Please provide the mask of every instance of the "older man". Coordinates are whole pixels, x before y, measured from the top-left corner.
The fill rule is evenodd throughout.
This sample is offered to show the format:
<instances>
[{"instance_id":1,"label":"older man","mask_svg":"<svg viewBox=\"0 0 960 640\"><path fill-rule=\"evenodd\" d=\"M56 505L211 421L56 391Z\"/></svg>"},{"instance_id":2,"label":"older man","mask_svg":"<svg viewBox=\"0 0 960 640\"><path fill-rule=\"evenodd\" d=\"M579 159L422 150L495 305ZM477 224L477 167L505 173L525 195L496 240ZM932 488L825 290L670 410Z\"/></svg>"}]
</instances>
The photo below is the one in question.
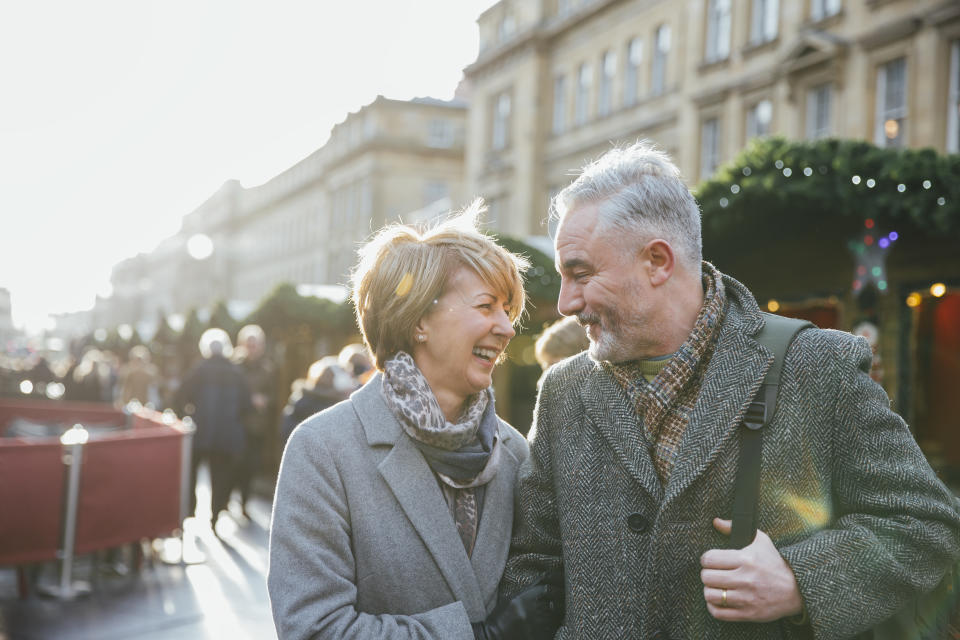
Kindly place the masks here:
<instances>
[{"instance_id":1,"label":"older man","mask_svg":"<svg viewBox=\"0 0 960 640\"><path fill-rule=\"evenodd\" d=\"M563 568L566 579L566 619L556 638L653 639L850 638L885 619L915 593L934 586L960 551L960 522L955 499L936 478L902 419L890 410L887 395L868 375L871 357L866 341L836 330L801 330L785 357L776 412L764 436L757 535L749 547L727 549L739 448L738 426L773 358L755 339L765 320L749 290L702 260L699 209L669 158L644 143L612 150L590 166L555 198L557 267L561 275L560 313L577 317L590 336L589 352L552 367L542 385L531 433L531 455L521 483L511 556L502 586L508 595L519 591L549 569Z\"/></svg>"}]
</instances>

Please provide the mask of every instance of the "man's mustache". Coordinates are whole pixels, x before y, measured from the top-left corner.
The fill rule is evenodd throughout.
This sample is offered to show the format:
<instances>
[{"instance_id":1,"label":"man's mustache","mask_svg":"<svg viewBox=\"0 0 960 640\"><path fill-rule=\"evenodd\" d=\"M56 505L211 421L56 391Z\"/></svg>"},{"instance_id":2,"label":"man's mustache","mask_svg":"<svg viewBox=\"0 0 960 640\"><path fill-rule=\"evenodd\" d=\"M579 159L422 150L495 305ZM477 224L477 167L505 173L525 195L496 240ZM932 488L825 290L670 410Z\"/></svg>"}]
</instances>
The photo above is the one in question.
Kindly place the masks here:
<instances>
[{"instance_id":1,"label":"man's mustache","mask_svg":"<svg viewBox=\"0 0 960 640\"><path fill-rule=\"evenodd\" d=\"M577 321L582 327L586 328L587 325L592 324L600 324L600 319L598 315L592 315L582 314L577 316Z\"/></svg>"}]
</instances>

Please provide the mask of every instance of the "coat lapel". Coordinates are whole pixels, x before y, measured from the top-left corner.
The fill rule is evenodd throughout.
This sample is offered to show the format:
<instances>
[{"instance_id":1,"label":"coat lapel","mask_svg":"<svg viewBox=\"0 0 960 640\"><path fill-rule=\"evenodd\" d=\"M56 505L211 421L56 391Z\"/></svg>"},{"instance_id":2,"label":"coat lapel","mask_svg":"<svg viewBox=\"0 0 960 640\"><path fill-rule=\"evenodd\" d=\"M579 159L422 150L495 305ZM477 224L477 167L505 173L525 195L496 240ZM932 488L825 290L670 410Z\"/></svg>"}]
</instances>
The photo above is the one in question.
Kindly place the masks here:
<instances>
[{"instance_id":1,"label":"coat lapel","mask_svg":"<svg viewBox=\"0 0 960 640\"><path fill-rule=\"evenodd\" d=\"M465 551L445 500L433 474L423 457L410 438L403 436L402 427L390 411L380 393L380 376L377 375L351 397L353 401L370 445L392 445L392 449L378 466L378 470L436 563L456 599L463 602L471 619L480 619L486 614L478 582Z\"/></svg>"},{"instance_id":2,"label":"coat lapel","mask_svg":"<svg viewBox=\"0 0 960 640\"><path fill-rule=\"evenodd\" d=\"M588 375L581 392L585 414L594 427L612 448L619 462L656 502L660 501L663 492L650 455L646 438L635 411L625 393L610 376L597 364Z\"/></svg>"},{"instance_id":3,"label":"coat lapel","mask_svg":"<svg viewBox=\"0 0 960 640\"><path fill-rule=\"evenodd\" d=\"M520 462L505 444L510 436L502 427L499 433L506 438L501 444L499 467L495 476L486 486L482 512L475 547L470 559L480 588L480 593L491 593L495 594L506 562L513 522L514 484Z\"/></svg>"},{"instance_id":4,"label":"coat lapel","mask_svg":"<svg viewBox=\"0 0 960 640\"><path fill-rule=\"evenodd\" d=\"M716 349L711 358L696 402L691 412L689 424L683 435L676 462L671 472L664 498L665 504L678 496L700 475L716 457L726 442L736 436L741 420L761 383L763 378L773 359L772 353L760 345L751 335L755 335L762 324L760 313L748 314L742 318L738 315L739 307L728 307L728 317L723 323Z\"/></svg>"}]
</instances>

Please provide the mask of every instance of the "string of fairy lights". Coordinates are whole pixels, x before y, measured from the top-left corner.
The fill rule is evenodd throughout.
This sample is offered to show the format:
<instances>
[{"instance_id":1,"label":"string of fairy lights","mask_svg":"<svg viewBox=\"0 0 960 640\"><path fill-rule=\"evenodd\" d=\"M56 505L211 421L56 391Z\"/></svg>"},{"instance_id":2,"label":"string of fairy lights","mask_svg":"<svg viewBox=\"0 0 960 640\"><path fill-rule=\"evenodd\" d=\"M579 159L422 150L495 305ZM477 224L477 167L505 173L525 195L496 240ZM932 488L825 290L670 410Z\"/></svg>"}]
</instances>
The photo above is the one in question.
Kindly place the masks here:
<instances>
[{"instance_id":1,"label":"string of fairy lights","mask_svg":"<svg viewBox=\"0 0 960 640\"><path fill-rule=\"evenodd\" d=\"M886 292L889 286L885 264L888 253L900 236L897 230L880 231L874 218L866 218L863 223L863 231L847 242L847 247L854 255L856 261L852 288L855 293L859 293L869 284L873 284L880 293ZM872 189L877 188L878 182L875 178L855 174L850 177L851 184ZM826 176L829 172L828 166L820 165L816 170L810 166L805 166L796 173L806 178L811 177L816 173ZM917 307L922 303L925 294L920 291L913 291L906 297L905 302L911 308ZM941 282L930 284L929 293L933 298L940 298L946 294L947 286ZM774 167L786 178L791 178L796 171L779 159L774 162ZM729 188L731 195L736 196L740 194L742 189L739 183L732 183ZM768 310L775 312L780 309L780 302L771 299L767 304ZM897 193L904 194L909 189L905 183L899 182L895 187ZM933 188L932 180L924 179L919 186L925 191ZM727 208L730 204L728 197L724 196L718 200L720 208ZM751 166L745 166L741 170L743 177L750 177L753 173ZM941 207L947 204L946 196L941 195L936 198L936 204Z\"/></svg>"}]
</instances>

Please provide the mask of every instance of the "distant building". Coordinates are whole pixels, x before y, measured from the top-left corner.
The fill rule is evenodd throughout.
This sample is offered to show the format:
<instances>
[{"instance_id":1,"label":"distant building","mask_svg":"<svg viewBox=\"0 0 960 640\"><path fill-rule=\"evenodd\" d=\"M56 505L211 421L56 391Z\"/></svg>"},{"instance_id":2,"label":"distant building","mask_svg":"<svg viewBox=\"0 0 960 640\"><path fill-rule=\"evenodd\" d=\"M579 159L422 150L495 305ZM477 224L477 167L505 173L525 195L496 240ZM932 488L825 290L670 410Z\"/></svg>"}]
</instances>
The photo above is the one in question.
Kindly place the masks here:
<instances>
[{"instance_id":1,"label":"distant building","mask_svg":"<svg viewBox=\"0 0 960 640\"><path fill-rule=\"evenodd\" d=\"M464 73L472 88L467 133L467 192L484 194L491 202L490 221L495 228L520 237L545 236L548 199L571 181L571 173L609 148L611 142L650 138L670 154L692 185L709 177L718 166L732 159L751 137L778 133L797 140L830 136L868 140L882 146L931 147L943 153L960 151L960 4L953 0L704 0L501 0L479 16L480 52Z\"/></svg>"},{"instance_id":2,"label":"distant building","mask_svg":"<svg viewBox=\"0 0 960 640\"><path fill-rule=\"evenodd\" d=\"M185 218L178 233L163 240L153 252L132 257L116 265L111 273L112 296L98 301L94 315L100 326L134 325L148 338L161 314L168 315L206 307L221 299L230 302L230 309L250 310L279 284L336 285L345 283L359 243L388 221L397 221L410 212L417 217L441 200L448 209L468 204L464 186L464 158L466 102L419 98L407 102L379 97L334 127L327 143L293 166L258 187L245 188L236 181L229 181ZM194 243L200 238L213 250L206 256L196 254Z\"/></svg>"}]
</instances>

